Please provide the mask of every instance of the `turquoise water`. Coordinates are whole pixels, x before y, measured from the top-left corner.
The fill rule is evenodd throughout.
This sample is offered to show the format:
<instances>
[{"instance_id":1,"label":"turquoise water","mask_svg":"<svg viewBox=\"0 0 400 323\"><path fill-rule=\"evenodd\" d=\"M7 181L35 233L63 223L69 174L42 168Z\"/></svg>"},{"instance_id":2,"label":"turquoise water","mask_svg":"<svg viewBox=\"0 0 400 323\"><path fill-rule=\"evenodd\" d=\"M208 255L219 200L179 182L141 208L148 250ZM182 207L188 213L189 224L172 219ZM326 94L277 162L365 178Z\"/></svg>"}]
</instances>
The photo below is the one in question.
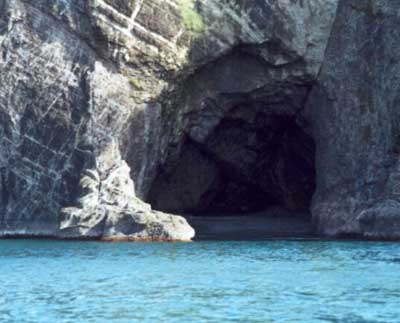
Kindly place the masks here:
<instances>
[{"instance_id":1,"label":"turquoise water","mask_svg":"<svg viewBox=\"0 0 400 323\"><path fill-rule=\"evenodd\" d=\"M0 241L0 323L109 322L315 322L400 322L400 244L388 243L309 241L223 242L206 242L166 244L35 241Z\"/></svg>"}]
</instances>

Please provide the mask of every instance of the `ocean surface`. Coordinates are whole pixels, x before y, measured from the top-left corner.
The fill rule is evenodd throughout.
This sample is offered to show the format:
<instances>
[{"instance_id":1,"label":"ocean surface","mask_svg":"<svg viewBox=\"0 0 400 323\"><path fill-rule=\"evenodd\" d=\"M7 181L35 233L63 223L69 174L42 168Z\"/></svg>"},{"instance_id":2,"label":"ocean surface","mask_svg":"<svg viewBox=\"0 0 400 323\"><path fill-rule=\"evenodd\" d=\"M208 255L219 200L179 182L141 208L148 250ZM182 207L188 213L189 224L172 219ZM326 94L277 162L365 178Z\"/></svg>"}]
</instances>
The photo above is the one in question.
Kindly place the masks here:
<instances>
[{"instance_id":1,"label":"ocean surface","mask_svg":"<svg viewBox=\"0 0 400 323\"><path fill-rule=\"evenodd\" d=\"M175 243L114 243L8 240L0 242L0 323L116 322L288 322L338 322L342 323L381 322L400 322L400 243L309 241L217 242Z\"/></svg>"}]
</instances>

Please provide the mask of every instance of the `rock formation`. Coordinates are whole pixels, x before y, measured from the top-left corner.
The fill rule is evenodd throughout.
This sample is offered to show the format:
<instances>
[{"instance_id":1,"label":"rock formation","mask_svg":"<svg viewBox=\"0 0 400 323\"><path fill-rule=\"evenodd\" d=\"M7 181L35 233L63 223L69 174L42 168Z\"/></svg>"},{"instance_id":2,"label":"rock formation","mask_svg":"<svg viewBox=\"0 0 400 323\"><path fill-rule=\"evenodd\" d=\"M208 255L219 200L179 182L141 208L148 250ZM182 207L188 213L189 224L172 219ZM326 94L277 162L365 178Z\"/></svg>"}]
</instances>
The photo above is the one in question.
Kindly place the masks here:
<instances>
[{"instance_id":1,"label":"rock formation","mask_svg":"<svg viewBox=\"0 0 400 323\"><path fill-rule=\"evenodd\" d=\"M195 233L183 217L169 214L218 212L229 213L259 212L271 206L284 208L302 214L309 209L321 235L392 239L400 238L400 138L399 54L397 50L400 3L393 0L280 0L273 1L163 0L0 0L0 234L127 240L190 240Z\"/></svg>"},{"instance_id":2,"label":"rock formation","mask_svg":"<svg viewBox=\"0 0 400 323\"><path fill-rule=\"evenodd\" d=\"M400 239L400 154L400 94L399 90L400 54L396 48L400 38L400 34L398 30L400 3L392 0L374 1L340 1L321 72L307 104L308 115L313 125L313 131L317 149L316 154L317 188L314 198L312 211L322 233L332 235L360 236L375 239Z\"/></svg>"},{"instance_id":3,"label":"rock formation","mask_svg":"<svg viewBox=\"0 0 400 323\"><path fill-rule=\"evenodd\" d=\"M129 151L133 156L130 161L137 184L147 175L146 167L154 162L152 154L157 150L150 135L157 130L152 124L157 121L160 107L154 103L165 83L162 77L178 67L179 60L173 58L181 55L174 42L149 29L155 22L148 17L156 7L133 1L0 1L0 39L1 47L0 102L1 120L0 167L1 171L0 190L0 231L2 235L24 235L93 238L108 238L140 240L190 240L195 233L183 218L154 211L136 197L130 169L122 157Z\"/></svg>"}]
</instances>

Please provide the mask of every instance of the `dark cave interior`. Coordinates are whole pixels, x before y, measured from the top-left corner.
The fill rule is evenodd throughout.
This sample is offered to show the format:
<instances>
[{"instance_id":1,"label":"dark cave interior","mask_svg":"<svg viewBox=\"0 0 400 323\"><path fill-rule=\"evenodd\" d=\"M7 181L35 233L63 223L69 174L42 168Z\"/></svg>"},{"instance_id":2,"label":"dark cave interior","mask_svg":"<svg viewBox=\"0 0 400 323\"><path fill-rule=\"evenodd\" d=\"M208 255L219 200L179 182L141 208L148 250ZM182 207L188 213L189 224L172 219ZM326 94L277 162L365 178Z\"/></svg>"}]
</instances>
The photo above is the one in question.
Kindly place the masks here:
<instances>
[{"instance_id":1,"label":"dark cave interior","mask_svg":"<svg viewBox=\"0 0 400 323\"><path fill-rule=\"evenodd\" d=\"M255 109L246 105L237 105L228 112L203 142L197 142L186 135L178 158L172 163L161 166L149 192L148 201L154 209L177 214L204 215L245 215L265 212L271 208L280 208L289 211L296 216L309 216L310 203L315 189L315 146L313 138L304 128L297 115L292 113L281 114L265 109Z\"/></svg>"}]
</instances>

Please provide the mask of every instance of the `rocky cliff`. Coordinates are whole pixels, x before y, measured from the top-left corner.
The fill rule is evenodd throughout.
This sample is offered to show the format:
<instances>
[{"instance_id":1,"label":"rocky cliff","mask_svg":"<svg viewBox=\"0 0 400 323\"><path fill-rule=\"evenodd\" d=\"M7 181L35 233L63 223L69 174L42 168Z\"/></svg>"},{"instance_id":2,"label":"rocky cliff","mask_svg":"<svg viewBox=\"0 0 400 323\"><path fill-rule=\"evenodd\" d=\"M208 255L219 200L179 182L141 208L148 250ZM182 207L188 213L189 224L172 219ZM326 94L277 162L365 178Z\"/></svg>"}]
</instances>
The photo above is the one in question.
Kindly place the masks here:
<instances>
[{"instance_id":1,"label":"rocky cliff","mask_svg":"<svg viewBox=\"0 0 400 323\"><path fill-rule=\"evenodd\" d=\"M393 239L400 238L400 158L400 129L399 54L397 49L400 3L394 0L279 0L275 1L161 0L0 0L0 234L136 240L190 240L195 233L183 217L169 214L214 212L235 213L259 211L276 206L300 213L309 210L322 235Z\"/></svg>"}]
</instances>

